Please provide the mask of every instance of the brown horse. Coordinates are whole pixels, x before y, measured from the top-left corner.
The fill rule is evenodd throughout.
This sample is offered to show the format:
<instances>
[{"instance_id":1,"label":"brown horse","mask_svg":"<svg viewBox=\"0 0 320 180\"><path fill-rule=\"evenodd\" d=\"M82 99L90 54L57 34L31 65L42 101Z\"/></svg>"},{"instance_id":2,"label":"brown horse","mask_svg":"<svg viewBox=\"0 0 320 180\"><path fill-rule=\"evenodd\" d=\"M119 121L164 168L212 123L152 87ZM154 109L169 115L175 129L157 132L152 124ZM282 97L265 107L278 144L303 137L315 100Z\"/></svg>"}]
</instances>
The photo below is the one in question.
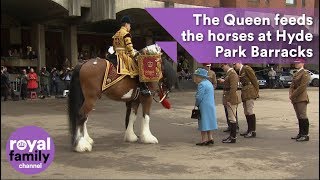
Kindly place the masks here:
<instances>
[{"instance_id":1,"label":"brown horse","mask_svg":"<svg viewBox=\"0 0 320 180\"><path fill-rule=\"evenodd\" d=\"M136 78L131 78L127 76L115 84L104 91L101 90L103 80L106 67L106 60L98 58L96 59L91 59L83 63L77 65L74 70L71 81L68 104L69 106L69 124L72 140L72 146L74 151L80 152L91 151L93 142L88 133L86 125L88 121L88 115L94 107L96 102L103 94L112 100L125 102L127 107L126 116L126 129L124 137L124 141L131 142L135 142L139 140L143 143L158 143L157 139L151 132L149 126L150 118L149 116L153 99L153 96L144 96L138 93L138 82ZM163 78L160 80L158 85L153 84L149 87L153 94L159 90L159 88L168 91L174 85L176 78L176 74L170 63L166 61L162 61ZM134 132L133 127L136 120L138 108L140 104L142 105L143 117L141 125L141 131L139 139Z\"/></svg>"}]
</instances>

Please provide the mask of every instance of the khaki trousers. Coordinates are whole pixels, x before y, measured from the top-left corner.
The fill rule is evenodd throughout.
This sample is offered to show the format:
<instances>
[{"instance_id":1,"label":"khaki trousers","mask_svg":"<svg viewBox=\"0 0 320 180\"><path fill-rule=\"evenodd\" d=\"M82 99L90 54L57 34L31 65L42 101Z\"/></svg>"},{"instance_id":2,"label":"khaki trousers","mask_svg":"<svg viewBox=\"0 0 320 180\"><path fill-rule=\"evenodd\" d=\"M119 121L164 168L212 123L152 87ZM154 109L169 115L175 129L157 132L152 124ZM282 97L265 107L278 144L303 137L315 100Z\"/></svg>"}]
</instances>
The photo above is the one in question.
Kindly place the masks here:
<instances>
[{"instance_id":1,"label":"khaki trousers","mask_svg":"<svg viewBox=\"0 0 320 180\"><path fill-rule=\"evenodd\" d=\"M307 102L297 102L299 103L294 103L293 105L296 115L297 119L308 119L307 115L306 111L307 113Z\"/></svg>"},{"instance_id":2,"label":"khaki trousers","mask_svg":"<svg viewBox=\"0 0 320 180\"><path fill-rule=\"evenodd\" d=\"M231 124L232 123L236 123L236 119L237 105L230 105L232 106L226 105L226 107L228 114L228 118Z\"/></svg>"},{"instance_id":3,"label":"khaki trousers","mask_svg":"<svg viewBox=\"0 0 320 180\"><path fill-rule=\"evenodd\" d=\"M248 100L243 102L244 114L246 115L250 115L254 114L253 110L254 106L254 100L252 99Z\"/></svg>"}]
</instances>

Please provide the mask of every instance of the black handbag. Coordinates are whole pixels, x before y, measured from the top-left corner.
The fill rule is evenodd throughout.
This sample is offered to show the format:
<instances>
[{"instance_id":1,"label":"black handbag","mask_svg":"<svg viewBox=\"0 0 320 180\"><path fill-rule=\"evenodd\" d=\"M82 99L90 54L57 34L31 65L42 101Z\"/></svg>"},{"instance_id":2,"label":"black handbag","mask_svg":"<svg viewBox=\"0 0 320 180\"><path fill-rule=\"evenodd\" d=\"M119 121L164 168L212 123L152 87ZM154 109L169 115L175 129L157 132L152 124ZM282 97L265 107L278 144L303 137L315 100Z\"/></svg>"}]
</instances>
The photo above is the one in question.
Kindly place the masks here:
<instances>
[{"instance_id":1,"label":"black handbag","mask_svg":"<svg viewBox=\"0 0 320 180\"><path fill-rule=\"evenodd\" d=\"M200 119L200 111L198 108L197 110L195 106L194 109L192 111L191 118L194 119Z\"/></svg>"}]
</instances>

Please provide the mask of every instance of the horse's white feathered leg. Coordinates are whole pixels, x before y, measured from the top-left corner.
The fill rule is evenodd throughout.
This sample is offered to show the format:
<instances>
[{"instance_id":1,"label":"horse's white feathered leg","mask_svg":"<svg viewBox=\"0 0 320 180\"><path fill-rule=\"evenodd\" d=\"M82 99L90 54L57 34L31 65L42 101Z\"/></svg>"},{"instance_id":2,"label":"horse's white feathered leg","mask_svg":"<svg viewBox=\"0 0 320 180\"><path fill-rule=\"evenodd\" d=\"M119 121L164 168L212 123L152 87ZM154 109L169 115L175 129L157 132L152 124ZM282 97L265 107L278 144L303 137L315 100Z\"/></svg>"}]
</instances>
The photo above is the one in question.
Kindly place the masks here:
<instances>
[{"instance_id":1,"label":"horse's white feathered leg","mask_svg":"<svg viewBox=\"0 0 320 180\"><path fill-rule=\"evenodd\" d=\"M149 125L150 119L149 115L144 115L146 116L142 119L141 128L141 134L140 141L143 143L149 143L154 144L158 143L158 141L156 137L152 135L151 131L150 133L150 129Z\"/></svg>"},{"instance_id":2,"label":"horse's white feathered leg","mask_svg":"<svg viewBox=\"0 0 320 180\"><path fill-rule=\"evenodd\" d=\"M127 128L125 132L124 141L129 142L135 142L139 139L138 138L134 132L133 125L134 127L134 122L136 121L137 115L134 113L132 111L129 117L129 122Z\"/></svg>"},{"instance_id":3,"label":"horse's white feathered leg","mask_svg":"<svg viewBox=\"0 0 320 180\"><path fill-rule=\"evenodd\" d=\"M87 129L86 125L88 121L88 119L87 119L84 124L84 129L83 127L84 135L85 140L87 140L91 145L95 142L93 140L89 135L87 131Z\"/></svg>"},{"instance_id":4,"label":"horse's white feathered leg","mask_svg":"<svg viewBox=\"0 0 320 180\"><path fill-rule=\"evenodd\" d=\"M91 151L92 149L92 145L83 137L81 132L80 127L77 127L76 136L76 142L77 142L75 147L74 148L74 149L76 152L80 152Z\"/></svg>"}]
</instances>

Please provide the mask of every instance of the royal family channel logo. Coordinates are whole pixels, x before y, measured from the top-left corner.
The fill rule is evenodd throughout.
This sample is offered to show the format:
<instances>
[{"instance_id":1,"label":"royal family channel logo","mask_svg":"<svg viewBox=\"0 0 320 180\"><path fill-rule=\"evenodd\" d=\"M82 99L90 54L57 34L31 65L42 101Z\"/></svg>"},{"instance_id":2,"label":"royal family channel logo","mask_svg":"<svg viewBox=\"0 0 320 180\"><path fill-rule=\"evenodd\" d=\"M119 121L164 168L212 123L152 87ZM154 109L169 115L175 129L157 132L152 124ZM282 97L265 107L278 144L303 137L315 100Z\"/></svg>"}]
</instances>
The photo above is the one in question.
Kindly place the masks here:
<instances>
[{"instance_id":1,"label":"royal family channel logo","mask_svg":"<svg viewBox=\"0 0 320 180\"><path fill-rule=\"evenodd\" d=\"M13 168L19 172L30 175L40 173L49 167L52 162L54 158L55 149L53 140L45 130L39 127L33 126L26 126L21 128L20 128L13 132L7 142L6 147L6 151L7 159Z\"/></svg>"}]
</instances>

